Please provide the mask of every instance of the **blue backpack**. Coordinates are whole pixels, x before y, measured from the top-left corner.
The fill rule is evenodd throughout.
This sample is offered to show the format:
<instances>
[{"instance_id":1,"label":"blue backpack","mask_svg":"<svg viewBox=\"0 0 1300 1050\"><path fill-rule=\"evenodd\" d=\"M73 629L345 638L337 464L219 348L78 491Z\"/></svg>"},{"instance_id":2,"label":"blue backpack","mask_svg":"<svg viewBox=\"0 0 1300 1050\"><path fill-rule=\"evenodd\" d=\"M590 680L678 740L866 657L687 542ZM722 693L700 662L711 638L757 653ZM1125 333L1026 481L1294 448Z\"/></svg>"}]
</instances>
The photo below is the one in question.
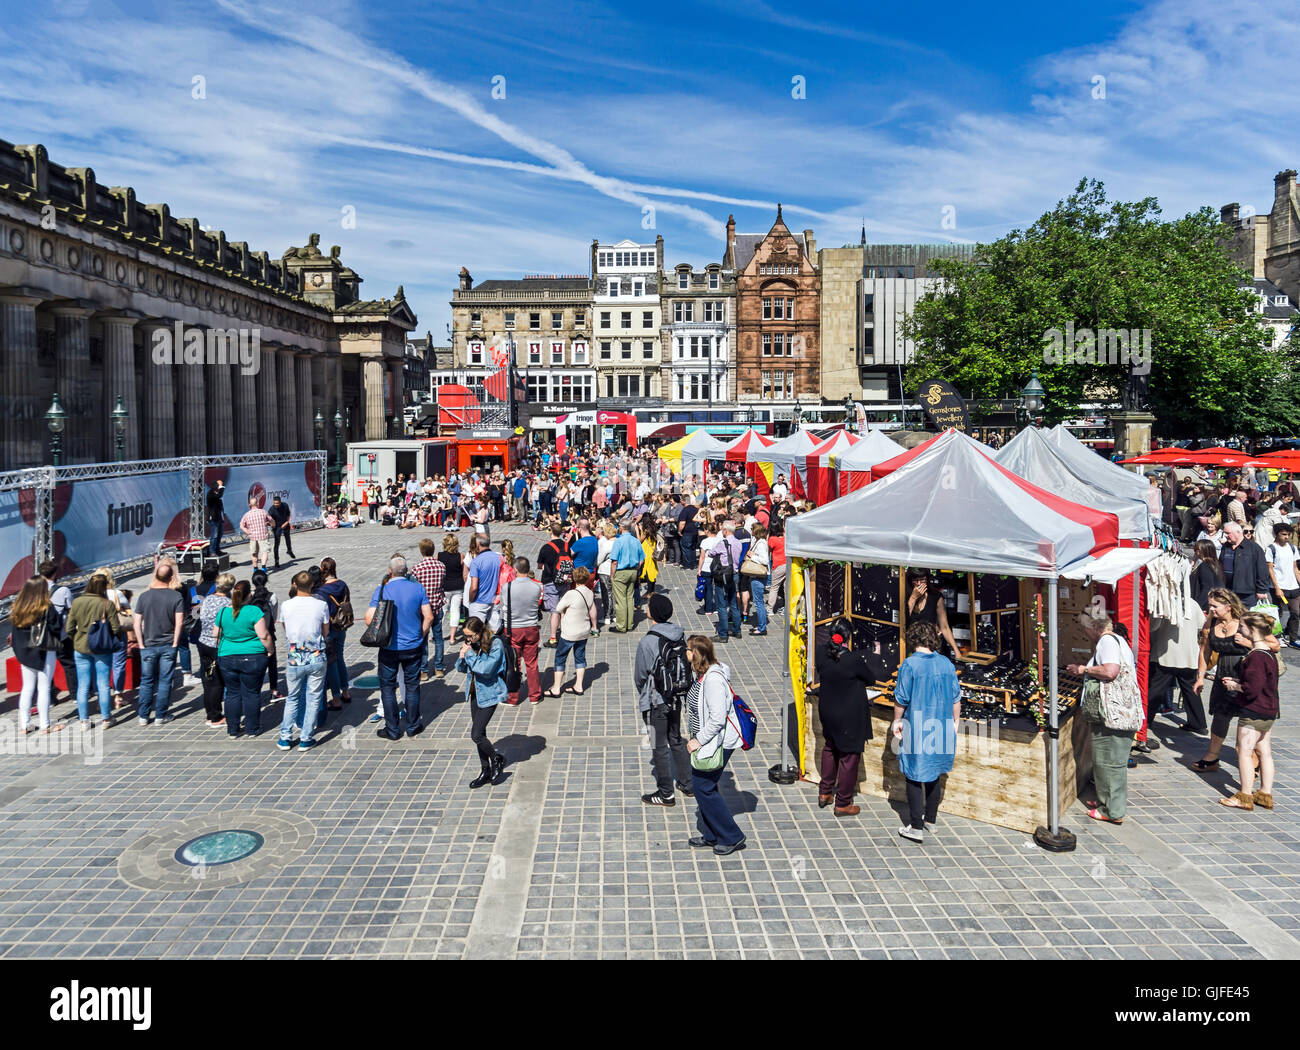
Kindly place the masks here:
<instances>
[{"instance_id":1,"label":"blue backpack","mask_svg":"<svg viewBox=\"0 0 1300 1050\"><path fill-rule=\"evenodd\" d=\"M732 712L728 717L728 722L738 733L742 740L741 749L746 751L751 749L755 744L757 728L757 720L755 714L745 701L733 692Z\"/></svg>"}]
</instances>

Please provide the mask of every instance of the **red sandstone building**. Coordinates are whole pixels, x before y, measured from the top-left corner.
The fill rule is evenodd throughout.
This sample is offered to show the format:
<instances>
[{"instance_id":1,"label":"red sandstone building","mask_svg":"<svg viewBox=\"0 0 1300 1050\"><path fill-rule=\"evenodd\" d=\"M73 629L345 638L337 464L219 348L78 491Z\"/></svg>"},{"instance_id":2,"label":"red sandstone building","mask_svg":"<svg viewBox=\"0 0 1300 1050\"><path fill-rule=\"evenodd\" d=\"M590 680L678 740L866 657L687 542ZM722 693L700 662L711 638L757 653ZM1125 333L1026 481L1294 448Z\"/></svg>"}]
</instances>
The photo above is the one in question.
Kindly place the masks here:
<instances>
[{"instance_id":1,"label":"red sandstone building","mask_svg":"<svg viewBox=\"0 0 1300 1050\"><path fill-rule=\"evenodd\" d=\"M821 279L816 263L816 242L810 229L794 235L784 223L779 204L776 221L766 234L736 234L734 217L729 217L724 268L736 270L737 364L737 397L740 402L760 400L791 404L801 397L820 399L820 351Z\"/></svg>"}]
</instances>

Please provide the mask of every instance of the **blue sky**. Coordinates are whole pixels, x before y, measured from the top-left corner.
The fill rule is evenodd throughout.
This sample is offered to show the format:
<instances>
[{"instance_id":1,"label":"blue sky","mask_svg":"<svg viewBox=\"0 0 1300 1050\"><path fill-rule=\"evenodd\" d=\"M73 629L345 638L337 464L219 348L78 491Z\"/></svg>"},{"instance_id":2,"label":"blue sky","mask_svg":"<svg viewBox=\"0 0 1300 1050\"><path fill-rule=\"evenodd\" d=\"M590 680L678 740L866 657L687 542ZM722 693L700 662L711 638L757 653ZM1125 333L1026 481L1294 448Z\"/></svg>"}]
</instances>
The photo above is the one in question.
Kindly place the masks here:
<instances>
[{"instance_id":1,"label":"blue sky","mask_svg":"<svg viewBox=\"0 0 1300 1050\"><path fill-rule=\"evenodd\" d=\"M1085 176L1101 178L1114 198L1158 197L1168 216L1235 200L1267 213L1275 171L1300 165L1295 69L1300 65L1300 0L1260 4L1243 0L1093 1L1060 9L1043 3L893 5L706 2L671 4L338 2L314 7L233 0L169 3L52 0L8 15L0 30L0 139L44 143L57 163L93 167L100 182L125 186L275 256L315 231L364 277L363 294L378 298L402 283L425 328L442 342L451 288L462 264L479 280L523 273L585 273L590 240L666 238L668 263L718 259L726 216L734 212L741 232L767 230L779 199L792 229L813 228L821 247L856 241L863 218L872 242L990 240L1032 221ZM806 98L791 97L795 76L805 78ZM505 77L505 99L491 98L496 76ZM193 98L194 77L204 77L206 98ZM348 206L356 209L355 229L341 225Z\"/></svg>"}]
</instances>

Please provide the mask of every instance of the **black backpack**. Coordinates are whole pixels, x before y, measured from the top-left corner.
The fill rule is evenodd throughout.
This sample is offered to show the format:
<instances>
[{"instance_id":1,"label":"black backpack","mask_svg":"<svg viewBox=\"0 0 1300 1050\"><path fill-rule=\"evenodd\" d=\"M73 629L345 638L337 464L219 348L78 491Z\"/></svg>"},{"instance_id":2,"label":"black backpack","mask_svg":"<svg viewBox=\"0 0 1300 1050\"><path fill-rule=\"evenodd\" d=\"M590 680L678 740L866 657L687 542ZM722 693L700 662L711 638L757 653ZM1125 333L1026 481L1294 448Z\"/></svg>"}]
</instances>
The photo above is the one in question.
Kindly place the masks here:
<instances>
[{"instance_id":1,"label":"black backpack","mask_svg":"<svg viewBox=\"0 0 1300 1050\"><path fill-rule=\"evenodd\" d=\"M258 587L251 593L249 602L262 611L266 619L268 631L273 639L275 638L275 628L274 609L271 592L266 587Z\"/></svg>"},{"instance_id":2,"label":"black backpack","mask_svg":"<svg viewBox=\"0 0 1300 1050\"><path fill-rule=\"evenodd\" d=\"M685 638L670 639L658 634L661 641L651 671L651 681L656 692L667 703L676 707L685 699L694 681L694 676L688 660Z\"/></svg>"},{"instance_id":3,"label":"black backpack","mask_svg":"<svg viewBox=\"0 0 1300 1050\"><path fill-rule=\"evenodd\" d=\"M566 587L572 585L574 567L567 541L562 548L556 546L556 541L552 541L547 545L556 549L559 556L557 562L554 574L554 582L558 585Z\"/></svg>"}]
</instances>

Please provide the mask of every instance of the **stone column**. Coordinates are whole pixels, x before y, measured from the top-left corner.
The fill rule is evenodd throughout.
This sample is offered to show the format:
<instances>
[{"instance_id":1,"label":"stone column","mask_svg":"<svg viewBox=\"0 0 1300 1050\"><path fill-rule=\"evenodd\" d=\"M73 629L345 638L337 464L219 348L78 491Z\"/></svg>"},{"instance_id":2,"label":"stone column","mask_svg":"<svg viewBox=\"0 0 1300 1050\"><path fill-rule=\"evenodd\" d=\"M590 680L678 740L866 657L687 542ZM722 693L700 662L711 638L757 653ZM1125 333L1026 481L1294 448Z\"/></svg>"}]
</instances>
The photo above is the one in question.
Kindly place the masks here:
<instances>
[{"instance_id":1,"label":"stone column","mask_svg":"<svg viewBox=\"0 0 1300 1050\"><path fill-rule=\"evenodd\" d=\"M234 422L232 404L232 373L238 368L236 355L234 363L214 363L203 366L207 388L208 410L207 422L208 455L230 455L234 449Z\"/></svg>"},{"instance_id":2,"label":"stone column","mask_svg":"<svg viewBox=\"0 0 1300 1050\"><path fill-rule=\"evenodd\" d=\"M177 372L186 366L176 364L177 357L171 339L174 329L171 322L165 319L141 322L145 360L144 384L143 453L146 458L171 458L176 455L177 439L176 401L177 393ZM173 352L165 354L160 351L156 360L154 352L155 334L161 330L169 333L167 341L160 344L162 348L171 348Z\"/></svg>"},{"instance_id":3,"label":"stone column","mask_svg":"<svg viewBox=\"0 0 1300 1050\"><path fill-rule=\"evenodd\" d=\"M316 409L312 389L312 357L304 352L295 357L295 365L297 392L297 413L298 425L297 434L299 443L296 447L300 449L311 449L315 448L314 419Z\"/></svg>"},{"instance_id":4,"label":"stone column","mask_svg":"<svg viewBox=\"0 0 1300 1050\"><path fill-rule=\"evenodd\" d=\"M61 403L68 415L62 439L62 463L91 463L96 460L99 438L94 426L100 409L90 378L89 317L94 308L86 304L61 304L51 308L55 318L56 384Z\"/></svg>"},{"instance_id":5,"label":"stone column","mask_svg":"<svg viewBox=\"0 0 1300 1050\"><path fill-rule=\"evenodd\" d=\"M267 366L264 352L260 350L253 360L259 371L246 373L242 366L235 371L232 379L234 390L235 452L242 454L253 454L259 451L259 408L258 387L261 370Z\"/></svg>"},{"instance_id":6,"label":"stone column","mask_svg":"<svg viewBox=\"0 0 1300 1050\"><path fill-rule=\"evenodd\" d=\"M392 436L397 437L404 436L402 424L405 404L404 395L404 380L403 361L400 359L395 362L389 362L389 370L391 378L392 402L389 413L389 423L392 428L392 419L396 417L397 423L393 430Z\"/></svg>"},{"instance_id":7,"label":"stone column","mask_svg":"<svg viewBox=\"0 0 1300 1050\"><path fill-rule=\"evenodd\" d=\"M8 469L41 465L49 460L46 443L48 432L43 417L48 405L39 405L36 310L43 297L34 289L22 288L0 296L0 462Z\"/></svg>"},{"instance_id":8,"label":"stone column","mask_svg":"<svg viewBox=\"0 0 1300 1050\"><path fill-rule=\"evenodd\" d=\"M209 454L207 423L209 393L205 387L206 367L203 363L185 363L182 347L176 347L177 421L177 455L201 457Z\"/></svg>"},{"instance_id":9,"label":"stone column","mask_svg":"<svg viewBox=\"0 0 1300 1050\"><path fill-rule=\"evenodd\" d=\"M279 350L263 344L261 356L262 363L258 376L258 399L257 418L258 452L276 452L281 450L278 417L281 407L279 403Z\"/></svg>"},{"instance_id":10,"label":"stone column","mask_svg":"<svg viewBox=\"0 0 1300 1050\"><path fill-rule=\"evenodd\" d=\"M119 397L129 416L124 435L124 458L129 461L141 458L141 433L144 424L137 394L135 363L134 332L139 317L122 314L103 316L104 374L103 422L105 437L105 460L116 460L117 438L112 418Z\"/></svg>"},{"instance_id":11,"label":"stone column","mask_svg":"<svg viewBox=\"0 0 1300 1050\"><path fill-rule=\"evenodd\" d=\"M384 387L384 362L378 357L363 359L363 378L365 402L365 440L381 440L387 437L387 422L385 416Z\"/></svg>"},{"instance_id":12,"label":"stone column","mask_svg":"<svg viewBox=\"0 0 1300 1050\"><path fill-rule=\"evenodd\" d=\"M287 348L278 355L279 373L279 402L277 406L279 418L280 450L285 452L299 450L297 390L294 348Z\"/></svg>"}]
</instances>

